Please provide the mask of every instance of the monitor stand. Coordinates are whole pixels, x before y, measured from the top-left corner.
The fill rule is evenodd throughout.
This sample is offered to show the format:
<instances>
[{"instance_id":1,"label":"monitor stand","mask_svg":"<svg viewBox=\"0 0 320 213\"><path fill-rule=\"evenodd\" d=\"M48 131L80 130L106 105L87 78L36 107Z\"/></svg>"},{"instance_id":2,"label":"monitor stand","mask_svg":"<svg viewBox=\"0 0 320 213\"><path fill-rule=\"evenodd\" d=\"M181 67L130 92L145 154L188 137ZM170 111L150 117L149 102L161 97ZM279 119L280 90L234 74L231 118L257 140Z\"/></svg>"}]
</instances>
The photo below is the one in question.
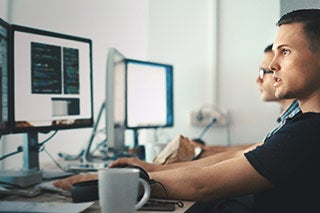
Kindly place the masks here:
<instances>
[{"instance_id":1,"label":"monitor stand","mask_svg":"<svg viewBox=\"0 0 320 213\"><path fill-rule=\"evenodd\" d=\"M39 151L38 136L38 132L29 132L24 140L23 145L23 168L20 170L0 170L0 183L5 183L9 185L17 186L21 187L25 187L41 183L42 179L42 172L39 168Z\"/></svg>"},{"instance_id":2,"label":"monitor stand","mask_svg":"<svg viewBox=\"0 0 320 213\"><path fill-rule=\"evenodd\" d=\"M98 132L98 127L100 123L100 119L101 119L106 107L105 102L103 102L100 108L95 125L94 125L92 133L86 148L85 151L82 161L83 161L84 167L89 167L95 162L106 162L106 164L108 164L116 159L119 153L122 157L125 157L121 155L122 149L124 147L119 146L115 147L111 147L109 150L110 147L107 147L108 151L106 152L107 156L105 156L101 159L95 157L92 153L92 146L94 142L94 138L95 138ZM114 133L114 137L113 135L115 141L124 141L124 131L125 131L124 127L115 127L113 126ZM83 165L79 165L81 166L75 169L80 169L83 168ZM107 136L104 142L103 140L101 143L106 143L107 139Z\"/></svg>"}]
</instances>

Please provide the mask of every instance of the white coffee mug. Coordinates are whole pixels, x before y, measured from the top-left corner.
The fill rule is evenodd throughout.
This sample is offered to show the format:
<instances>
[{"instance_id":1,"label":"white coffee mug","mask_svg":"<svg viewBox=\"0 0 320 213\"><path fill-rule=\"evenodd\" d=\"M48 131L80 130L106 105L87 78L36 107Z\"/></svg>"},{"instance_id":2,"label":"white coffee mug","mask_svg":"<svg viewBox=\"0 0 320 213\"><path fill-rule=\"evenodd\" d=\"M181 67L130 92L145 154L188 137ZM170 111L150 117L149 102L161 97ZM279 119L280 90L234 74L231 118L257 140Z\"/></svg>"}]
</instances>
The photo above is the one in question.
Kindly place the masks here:
<instances>
[{"instance_id":1,"label":"white coffee mug","mask_svg":"<svg viewBox=\"0 0 320 213\"><path fill-rule=\"evenodd\" d=\"M146 203L150 196L150 188L149 183L139 177L140 169L132 168L102 168L104 169L99 169L98 174L99 179L98 183L99 195L99 202L102 213L131 213L140 208ZM141 183L144 189L144 193L140 201L137 203L138 192L139 186L139 182Z\"/></svg>"}]
</instances>

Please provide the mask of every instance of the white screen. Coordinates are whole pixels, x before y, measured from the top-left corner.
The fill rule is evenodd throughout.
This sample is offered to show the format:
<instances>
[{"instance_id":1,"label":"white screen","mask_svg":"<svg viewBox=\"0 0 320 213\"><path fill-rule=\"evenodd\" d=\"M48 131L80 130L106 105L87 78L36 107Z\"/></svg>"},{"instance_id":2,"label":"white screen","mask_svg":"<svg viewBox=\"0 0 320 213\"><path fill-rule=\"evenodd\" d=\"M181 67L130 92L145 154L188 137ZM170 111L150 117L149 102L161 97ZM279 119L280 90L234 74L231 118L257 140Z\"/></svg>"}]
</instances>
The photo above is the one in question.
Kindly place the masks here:
<instances>
[{"instance_id":1,"label":"white screen","mask_svg":"<svg viewBox=\"0 0 320 213\"><path fill-rule=\"evenodd\" d=\"M140 63L128 63L127 68L127 124L129 127L150 126L162 126L166 125L167 121L167 111L166 68L162 66L158 66Z\"/></svg>"},{"instance_id":2,"label":"white screen","mask_svg":"<svg viewBox=\"0 0 320 213\"><path fill-rule=\"evenodd\" d=\"M89 43L75 40L25 32L14 31L14 108L15 124L19 126L19 121L22 126L33 126L37 127L44 126L49 126L60 123L64 125L74 124L76 120L88 119L92 118L91 81L91 58L90 54L91 48ZM51 66L50 64L54 57L54 64L60 66ZM50 53L54 50L58 51L54 53Z\"/></svg>"}]
</instances>

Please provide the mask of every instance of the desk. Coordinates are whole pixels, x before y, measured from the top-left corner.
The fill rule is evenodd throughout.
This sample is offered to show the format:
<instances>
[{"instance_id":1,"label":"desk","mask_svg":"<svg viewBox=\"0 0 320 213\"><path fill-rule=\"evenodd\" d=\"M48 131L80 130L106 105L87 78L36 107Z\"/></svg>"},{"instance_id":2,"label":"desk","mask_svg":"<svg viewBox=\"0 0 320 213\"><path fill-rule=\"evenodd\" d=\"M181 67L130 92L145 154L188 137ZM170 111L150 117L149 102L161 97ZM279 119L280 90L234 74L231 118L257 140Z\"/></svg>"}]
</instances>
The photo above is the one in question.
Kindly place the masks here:
<instances>
[{"instance_id":1,"label":"desk","mask_svg":"<svg viewBox=\"0 0 320 213\"><path fill-rule=\"evenodd\" d=\"M71 197L64 196L57 193L51 192L43 192L43 193L35 197L31 198L22 197L14 195L4 196L6 197L1 198L1 201L15 201L34 202L64 202L62 203L68 202L72 203ZM97 200L93 205L84 211L82 212L87 213L95 213L100 212L99 202ZM184 203L184 207L182 208L176 207L176 209L174 212L178 213L182 213L186 211L193 203L194 202L182 202ZM136 211L136 213L151 213L154 211ZM156 212L159 213L159 211Z\"/></svg>"}]
</instances>

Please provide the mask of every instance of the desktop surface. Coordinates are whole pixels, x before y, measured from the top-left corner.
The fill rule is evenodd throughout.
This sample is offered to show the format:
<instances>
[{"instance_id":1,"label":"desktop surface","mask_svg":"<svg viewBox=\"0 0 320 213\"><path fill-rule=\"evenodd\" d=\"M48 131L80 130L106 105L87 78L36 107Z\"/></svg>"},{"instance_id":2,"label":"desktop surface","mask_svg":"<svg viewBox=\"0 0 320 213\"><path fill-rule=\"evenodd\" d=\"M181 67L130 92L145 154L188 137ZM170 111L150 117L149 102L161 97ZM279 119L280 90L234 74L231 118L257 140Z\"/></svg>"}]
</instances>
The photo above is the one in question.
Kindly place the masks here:
<instances>
[{"instance_id":1,"label":"desktop surface","mask_svg":"<svg viewBox=\"0 0 320 213\"><path fill-rule=\"evenodd\" d=\"M81 203L73 203L70 191L62 190L55 190L52 184L53 180L49 178L48 180L43 180L43 182L35 186L24 188L20 191L13 195L4 193L0 191L0 195L1 201L30 202L30 203L34 202L38 204L41 203L50 203L55 204L59 203L59 204L63 203L72 204L67 207L74 210L80 207L76 204L83 204ZM94 201L93 205L80 212L89 213L101 212L100 207L98 201ZM183 201L184 206L182 208L175 205L175 210L169 212L176 212L180 213L185 212L194 202L187 202ZM63 177L64 174L70 175L70 173L59 172L56 168L51 168L53 170L46 170L45 175L46 173L50 176L53 172L54 176L58 173L63 175L59 179ZM137 213L160 212L164 212L163 210L161 211L151 210L152 206L149 205L149 210L142 210L136 211ZM47 165L46 169L49 169L51 165ZM64 212L70 212L69 210Z\"/></svg>"},{"instance_id":2,"label":"desktop surface","mask_svg":"<svg viewBox=\"0 0 320 213\"><path fill-rule=\"evenodd\" d=\"M1 196L1 201L20 202L28 202L33 203L31 202L42 203L47 203L45 202L52 203L68 203L72 204L72 200L70 196L64 195L59 193L55 193L47 191L43 192L39 195L35 197L26 197L14 195L10 195L2 197ZM96 201L94 203L83 211L81 212L88 213L94 213L101 212L100 208L99 203L100 202ZM187 202L183 201L184 207L181 208L176 206L175 210L170 212L172 212L181 213L186 211L191 205L192 207L193 202ZM160 211L145 210L141 210L135 212L139 213L158 212ZM75 206L78 204L74 204L74 208L78 208ZM69 205L69 208L73 208L72 206L70 207Z\"/></svg>"}]
</instances>

